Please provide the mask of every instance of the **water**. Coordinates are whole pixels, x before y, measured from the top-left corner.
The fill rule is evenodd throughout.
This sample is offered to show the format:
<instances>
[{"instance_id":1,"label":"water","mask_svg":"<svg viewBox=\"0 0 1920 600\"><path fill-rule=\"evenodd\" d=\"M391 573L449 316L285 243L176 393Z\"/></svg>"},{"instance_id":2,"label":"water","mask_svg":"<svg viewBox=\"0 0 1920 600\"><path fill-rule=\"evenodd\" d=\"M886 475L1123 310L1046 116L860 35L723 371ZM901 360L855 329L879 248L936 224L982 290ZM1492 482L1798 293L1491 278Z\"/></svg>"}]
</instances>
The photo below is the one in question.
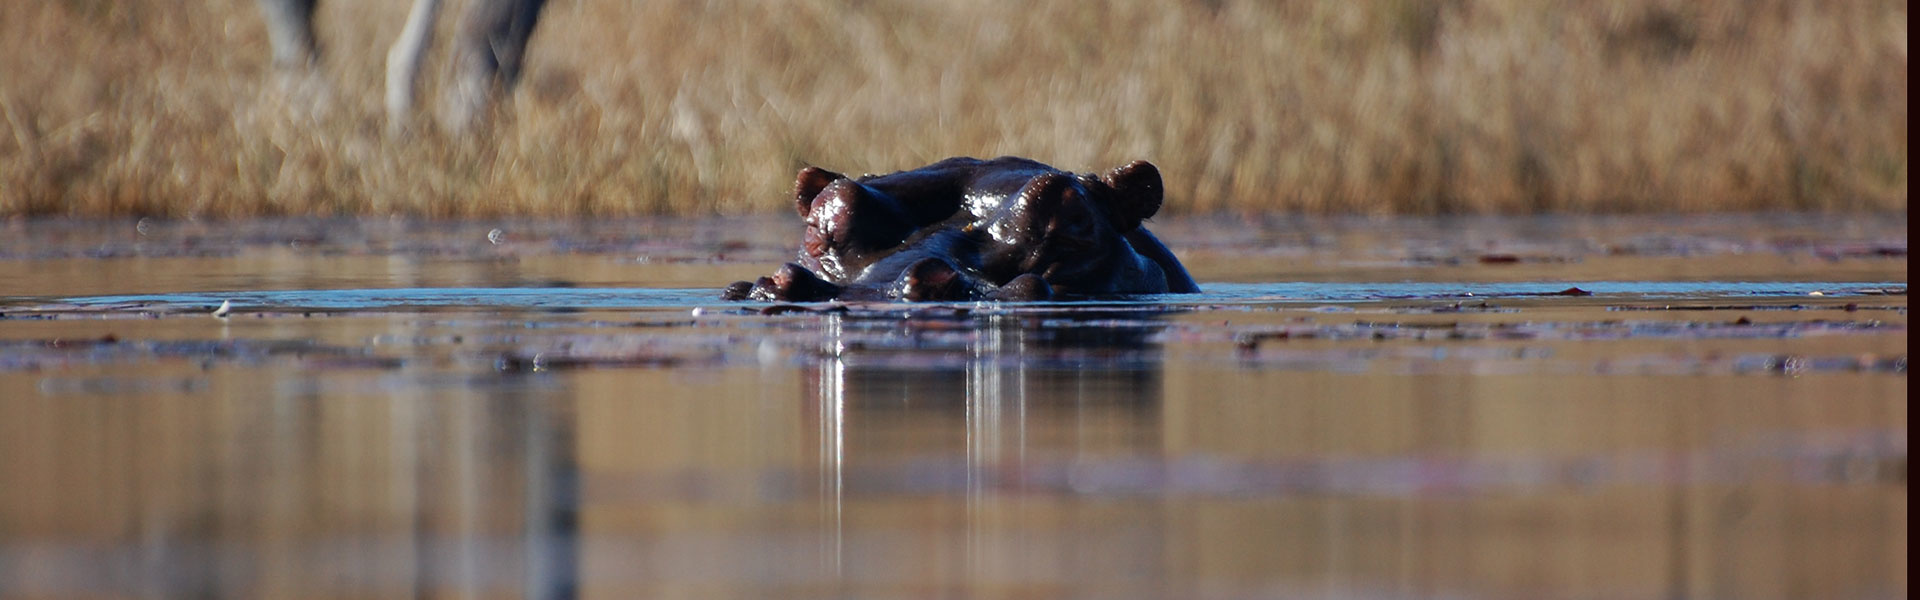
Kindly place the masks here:
<instances>
[{"instance_id":1,"label":"water","mask_svg":"<svg viewBox=\"0 0 1920 600\"><path fill-rule=\"evenodd\" d=\"M1164 219L1153 227L1181 253L1207 293L1069 304L775 305L716 301L722 284L766 273L791 251L798 234L785 218L556 222L275 221L216 223L12 221L0 233L0 473L0 597L677 596L926 597L1906 597L1906 218L1785 216L1454 219Z\"/></svg>"}]
</instances>

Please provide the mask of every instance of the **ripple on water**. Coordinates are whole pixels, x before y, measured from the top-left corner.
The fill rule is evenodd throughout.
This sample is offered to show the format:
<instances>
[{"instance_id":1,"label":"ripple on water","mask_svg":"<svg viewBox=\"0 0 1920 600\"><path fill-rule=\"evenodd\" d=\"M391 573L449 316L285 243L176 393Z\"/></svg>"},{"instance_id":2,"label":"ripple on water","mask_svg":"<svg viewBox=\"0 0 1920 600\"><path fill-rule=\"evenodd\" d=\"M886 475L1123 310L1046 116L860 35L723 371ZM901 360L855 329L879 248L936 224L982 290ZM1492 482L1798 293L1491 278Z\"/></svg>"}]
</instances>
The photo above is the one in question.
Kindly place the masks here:
<instances>
[{"instance_id":1,"label":"ripple on water","mask_svg":"<svg viewBox=\"0 0 1920 600\"><path fill-rule=\"evenodd\" d=\"M229 301L236 311L301 311L426 310L456 308L487 308L529 311L648 309L708 307L765 306L757 303L729 303L718 300L718 290L642 288L405 288L377 289L265 290L88 296L42 299L21 298L0 306L0 311L12 316L51 313L128 312L175 313L208 312ZM1905 283L1891 282L1592 281L1588 282L1507 282L1503 283L1417 282L1383 283L1212 283L1200 294L1157 295L1079 302L1042 303L1038 306L1159 306L1266 305L1294 307L1302 303L1361 303L1387 301L1450 301L1564 296L1588 298L1595 302L1628 304L1655 301L1726 299L1831 298L1905 294Z\"/></svg>"}]
</instances>

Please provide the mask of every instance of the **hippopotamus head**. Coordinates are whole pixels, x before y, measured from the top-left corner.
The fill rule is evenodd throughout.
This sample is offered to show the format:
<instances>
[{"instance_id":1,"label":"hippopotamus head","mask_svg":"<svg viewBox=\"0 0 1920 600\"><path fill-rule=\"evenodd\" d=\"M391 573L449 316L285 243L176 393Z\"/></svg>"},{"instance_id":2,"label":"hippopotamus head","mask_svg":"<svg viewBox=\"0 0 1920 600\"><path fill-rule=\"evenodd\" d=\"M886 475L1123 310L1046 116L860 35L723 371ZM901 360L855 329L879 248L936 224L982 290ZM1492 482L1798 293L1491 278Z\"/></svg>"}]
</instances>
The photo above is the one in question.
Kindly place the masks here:
<instances>
[{"instance_id":1,"label":"hippopotamus head","mask_svg":"<svg viewBox=\"0 0 1920 600\"><path fill-rule=\"evenodd\" d=\"M1070 174L1030 160L1004 157L990 160L954 158L911 171L853 178L815 167L803 168L795 178L794 207L807 226L797 261L756 282L730 285L725 298L799 301L833 299L964 300L985 299L1038 300L1063 295L1083 296L1197 291L1181 266L1140 224L1158 211L1164 197L1159 170L1142 160L1097 176Z\"/></svg>"}]
</instances>

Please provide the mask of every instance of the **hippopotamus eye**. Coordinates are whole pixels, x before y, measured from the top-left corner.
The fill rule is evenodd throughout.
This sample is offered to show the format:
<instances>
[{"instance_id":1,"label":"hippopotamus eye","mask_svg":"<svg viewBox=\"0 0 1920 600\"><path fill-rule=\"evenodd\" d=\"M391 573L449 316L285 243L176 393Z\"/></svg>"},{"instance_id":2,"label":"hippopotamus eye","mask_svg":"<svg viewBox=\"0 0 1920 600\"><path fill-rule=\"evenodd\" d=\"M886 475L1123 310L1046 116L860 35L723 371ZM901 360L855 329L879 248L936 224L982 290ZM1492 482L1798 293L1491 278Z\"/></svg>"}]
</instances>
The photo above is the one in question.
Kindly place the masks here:
<instances>
[{"instance_id":1,"label":"hippopotamus eye","mask_svg":"<svg viewBox=\"0 0 1920 600\"><path fill-rule=\"evenodd\" d=\"M1047 241L1073 248L1089 248L1097 245L1097 233L1088 214L1077 211L1073 213L1056 213L1050 226L1047 230L1045 237Z\"/></svg>"},{"instance_id":2,"label":"hippopotamus eye","mask_svg":"<svg viewBox=\"0 0 1920 600\"><path fill-rule=\"evenodd\" d=\"M1099 249L1099 244L1092 238L1070 235L1052 237L1049 241L1057 244L1061 249L1071 251L1075 256Z\"/></svg>"}]
</instances>

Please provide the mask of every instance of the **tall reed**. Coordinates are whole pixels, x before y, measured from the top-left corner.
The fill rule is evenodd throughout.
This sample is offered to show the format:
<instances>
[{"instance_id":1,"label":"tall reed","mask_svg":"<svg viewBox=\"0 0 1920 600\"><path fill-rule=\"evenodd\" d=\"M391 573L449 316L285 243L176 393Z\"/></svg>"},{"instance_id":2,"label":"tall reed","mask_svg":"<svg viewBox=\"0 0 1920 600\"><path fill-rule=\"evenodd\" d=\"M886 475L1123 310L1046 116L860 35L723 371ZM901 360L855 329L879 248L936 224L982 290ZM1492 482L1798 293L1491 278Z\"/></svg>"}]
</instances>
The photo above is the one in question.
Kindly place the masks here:
<instances>
[{"instance_id":1,"label":"tall reed","mask_svg":"<svg viewBox=\"0 0 1920 600\"><path fill-rule=\"evenodd\" d=\"M386 136L380 106L380 61L404 18L405 2L328 0L319 15L325 59L312 76L274 74L253 0L30 0L0 4L0 215L234 216L300 214L534 215L721 214L784 210L792 171L810 163L845 171L891 172L948 156L1018 154L1082 172L1149 158L1168 176L1169 211L1424 213L1574 211L1905 210L1907 199L1907 6L1897 0L1381 0L1365 2L982 0L553 0L535 37L525 77L485 131L456 140L427 128L403 139ZM439 80L428 80L422 98L437 98Z\"/></svg>"}]
</instances>

